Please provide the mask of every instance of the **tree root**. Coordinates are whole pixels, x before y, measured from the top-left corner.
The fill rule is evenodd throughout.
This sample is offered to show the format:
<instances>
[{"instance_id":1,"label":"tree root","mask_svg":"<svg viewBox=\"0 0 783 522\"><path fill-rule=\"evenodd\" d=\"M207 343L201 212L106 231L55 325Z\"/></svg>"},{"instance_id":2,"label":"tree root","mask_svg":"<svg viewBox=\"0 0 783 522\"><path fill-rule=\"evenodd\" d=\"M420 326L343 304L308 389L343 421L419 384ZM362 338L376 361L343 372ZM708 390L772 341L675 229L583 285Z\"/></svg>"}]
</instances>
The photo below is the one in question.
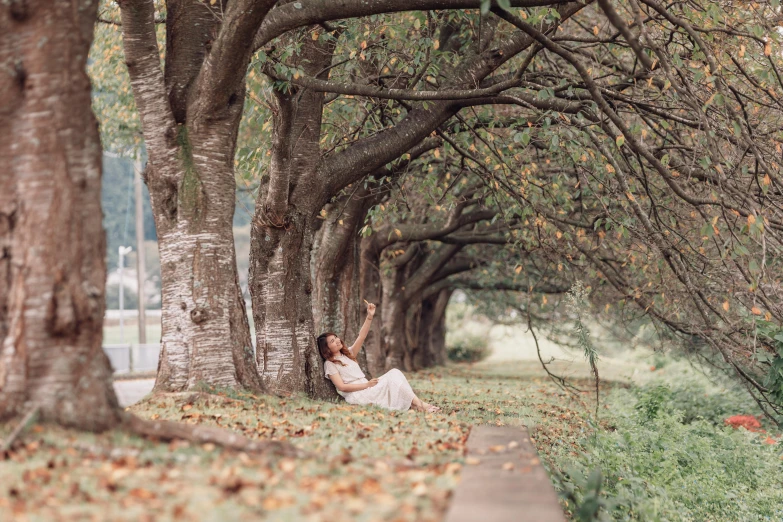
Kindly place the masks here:
<instances>
[{"instance_id":1,"label":"tree root","mask_svg":"<svg viewBox=\"0 0 783 522\"><path fill-rule=\"evenodd\" d=\"M178 439L200 444L210 443L230 449L254 453L266 453L289 457L303 457L307 454L288 442L278 441L255 441L233 431L223 428L209 426L193 425L164 420L146 420L126 412L123 416L123 426L129 431L138 435L168 441Z\"/></svg>"},{"instance_id":2,"label":"tree root","mask_svg":"<svg viewBox=\"0 0 783 522\"><path fill-rule=\"evenodd\" d=\"M157 393L151 396L152 400L159 398L165 398L169 397L181 402L188 404L192 404L199 400L208 401L223 405L228 404L244 404L244 401L228 397L207 392L190 391L188 392L173 392Z\"/></svg>"},{"instance_id":3,"label":"tree root","mask_svg":"<svg viewBox=\"0 0 783 522\"><path fill-rule=\"evenodd\" d=\"M0 449L0 454L4 453L10 450L15 440L23 433L26 428L34 422L38 415L40 409L39 407L35 407L24 416L21 421L5 440L4 440Z\"/></svg>"}]
</instances>

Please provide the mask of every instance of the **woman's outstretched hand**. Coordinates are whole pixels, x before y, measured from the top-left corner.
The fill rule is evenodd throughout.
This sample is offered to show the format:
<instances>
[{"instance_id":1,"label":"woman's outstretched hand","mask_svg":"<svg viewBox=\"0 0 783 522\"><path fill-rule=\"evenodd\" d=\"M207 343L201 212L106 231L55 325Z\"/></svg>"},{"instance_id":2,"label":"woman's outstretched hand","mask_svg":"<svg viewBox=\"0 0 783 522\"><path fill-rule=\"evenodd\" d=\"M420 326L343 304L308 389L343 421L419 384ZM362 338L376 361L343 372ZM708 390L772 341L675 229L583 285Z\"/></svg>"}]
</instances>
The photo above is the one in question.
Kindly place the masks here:
<instances>
[{"instance_id":1,"label":"woman's outstretched hand","mask_svg":"<svg viewBox=\"0 0 783 522\"><path fill-rule=\"evenodd\" d=\"M378 384L378 379L376 378L369 380L367 384L367 388L370 388Z\"/></svg>"},{"instance_id":2,"label":"woman's outstretched hand","mask_svg":"<svg viewBox=\"0 0 783 522\"><path fill-rule=\"evenodd\" d=\"M376 310L376 305L372 303L370 303L365 300L364 302L367 304L367 314L369 318L373 317Z\"/></svg>"}]
</instances>

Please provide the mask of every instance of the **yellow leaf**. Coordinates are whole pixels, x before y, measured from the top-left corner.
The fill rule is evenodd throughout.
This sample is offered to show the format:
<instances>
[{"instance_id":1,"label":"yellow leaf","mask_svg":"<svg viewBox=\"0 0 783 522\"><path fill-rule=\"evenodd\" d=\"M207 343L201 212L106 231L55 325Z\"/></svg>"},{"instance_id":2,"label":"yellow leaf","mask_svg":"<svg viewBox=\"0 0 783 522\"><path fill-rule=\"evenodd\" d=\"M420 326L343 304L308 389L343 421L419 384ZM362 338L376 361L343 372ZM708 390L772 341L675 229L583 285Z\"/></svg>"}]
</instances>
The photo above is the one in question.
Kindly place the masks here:
<instances>
[{"instance_id":1,"label":"yellow leaf","mask_svg":"<svg viewBox=\"0 0 783 522\"><path fill-rule=\"evenodd\" d=\"M522 266L520 265L515 268L515 273L518 274L522 271Z\"/></svg>"},{"instance_id":2,"label":"yellow leaf","mask_svg":"<svg viewBox=\"0 0 783 522\"><path fill-rule=\"evenodd\" d=\"M593 27L593 32L596 37L599 33L599 28L597 25Z\"/></svg>"},{"instance_id":3,"label":"yellow leaf","mask_svg":"<svg viewBox=\"0 0 783 522\"><path fill-rule=\"evenodd\" d=\"M729 309L729 302L727 301L725 301L722 306L725 311L728 311Z\"/></svg>"},{"instance_id":4,"label":"yellow leaf","mask_svg":"<svg viewBox=\"0 0 783 522\"><path fill-rule=\"evenodd\" d=\"M624 144L625 140L625 137L622 135L618 135L616 138L616 143L618 147L620 147Z\"/></svg>"},{"instance_id":5,"label":"yellow leaf","mask_svg":"<svg viewBox=\"0 0 783 522\"><path fill-rule=\"evenodd\" d=\"M319 37L318 33L315 30L312 34L312 40L317 41Z\"/></svg>"},{"instance_id":6,"label":"yellow leaf","mask_svg":"<svg viewBox=\"0 0 783 522\"><path fill-rule=\"evenodd\" d=\"M439 41L436 40L434 43L433 47L435 50L439 49L440 44Z\"/></svg>"},{"instance_id":7,"label":"yellow leaf","mask_svg":"<svg viewBox=\"0 0 783 522\"><path fill-rule=\"evenodd\" d=\"M738 55L739 53L739 57L744 57L745 52L746 50L745 45L740 45L740 49Z\"/></svg>"},{"instance_id":8,"label":"yellow leaf","mask_svg":"<svg viewBox=\"0 0 783 522\"><path fill-rule=\"evenodd\" d=\"M770 185L771 181L771 180L768 174L766 174L762 180L763 185L767 186Z\"/></svg>"},{"instance_id":9,"label":"yellow leaf","mask_svg":"<svg viewBox=\"0 0 783 522\"><path fill-rule=\"evenodd\" d=\"M542 304L547 304L548 301L546 295L542 296Z\"/></svg>"},{"instance_id":10,"label":"yellow leaf","mask_svg":"<svg viewBox=\"0 0 783 522\"><path fill-rule=\"evenodd\" d=\"M747 218L747 222L749 226L755 223L756 222L756 218L754 215L750 214L749 214Z\"/></svg>"},{"instance_id":11,"label":"yellow leaf","mask_svg":"<svg viewBox=\"0 0 783 522\"><path fill-rule=\"evenodd\" d=\"M557 231L556 234L557 239L560 239L562 237L562 233L561 231Z\"/></svg>"},{"instance_id":12,"label":"yellow leaf","mask_svg":"<svg viewBox=\"0 0 783 522\"><path fill-rule=\"evenodd\" d=\"M770 56L771 52L771 44L768 40L768 42L766 42L764 49L764 55L766 56Z\"/></svg>"},{"instance_id":13,"label":"yellow leaf","mask_svg":"<svg viewBox=\"0 0 783 522\"><path fill-rule=\"evenodd\" d=\"M367 48L367 44L366 40L364 41L362 41L360 45L361 49L365 49Z\"/></svg>"},{"instance_id":14,"label":"yellow leaf","mask_svg":"<svg viewBox=\"0 0 783 522\"><path fill-rule=\"evenodd\" d=\"M402 237L402 233L399 229L395 229L395 232L397 236L401 238Z\"/></svg>"},{"instance_id":15,"label":"yellow leaf","mask_svg":"<svg viewBox=\"0 0 783 522\"><path fill-rule=\"evenodd\" d=\"M761 315L762 311L757 307L753 306L755 307L752 307L751 312L755 315Z\"/></svg>"},{"instance_id":16,"label":"yellow leaf","mask_svg":"<svg viewBox=\"0 0 783 522\"><path fill-rule=\"evenodd\" d=\"M435 157L436 158L440 158L440 153L439 149L435 149L433 153Z\"/></svg>"}]
</instances>

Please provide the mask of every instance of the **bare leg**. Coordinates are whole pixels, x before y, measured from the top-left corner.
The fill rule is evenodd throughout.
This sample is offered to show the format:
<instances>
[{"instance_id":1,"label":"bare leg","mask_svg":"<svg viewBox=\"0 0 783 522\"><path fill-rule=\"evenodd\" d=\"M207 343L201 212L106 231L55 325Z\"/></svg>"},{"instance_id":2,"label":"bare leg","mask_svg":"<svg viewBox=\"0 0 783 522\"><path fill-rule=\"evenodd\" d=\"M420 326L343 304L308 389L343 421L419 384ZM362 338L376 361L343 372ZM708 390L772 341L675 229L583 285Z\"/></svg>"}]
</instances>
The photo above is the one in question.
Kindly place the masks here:
<instances>
[{"instance_id":1,"label":"bare leg","mask_svg":"<svg viewBox=\"0 0 783 522\"><path fill-rule=\"evenodd\" d=\"M414 398L411 405L414 410L418 411L431 412L435 412L440 411L440 408L427 403L422 401L416 396L414 394Z\"/></svg>"}]
</instances>

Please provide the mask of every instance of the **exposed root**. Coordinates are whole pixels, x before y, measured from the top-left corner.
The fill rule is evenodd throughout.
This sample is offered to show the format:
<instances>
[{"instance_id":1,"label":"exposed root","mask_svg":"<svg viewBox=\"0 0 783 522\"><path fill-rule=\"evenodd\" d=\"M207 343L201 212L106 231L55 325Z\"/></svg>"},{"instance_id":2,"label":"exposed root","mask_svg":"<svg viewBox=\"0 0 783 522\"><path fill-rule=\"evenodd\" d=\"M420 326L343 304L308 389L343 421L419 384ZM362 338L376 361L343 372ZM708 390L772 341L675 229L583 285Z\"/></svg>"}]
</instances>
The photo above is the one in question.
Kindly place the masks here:
<instances>
[{"instance_id":1,"label":"exposed root","mask_svg":"<svg viewBox=\"0 0 783 522\"><path fill-rule=\"evenodd\" d=\"M23 433L25 429L33 423L37 417L40 409L39 407L35 407L24 416L21 421L5 440L0 448L0 454L9 451L15 440Z\"/></svg>"},{"instance_id":2,"label":"exposed root","mask_svg":"<svg viewBox=\"0 0 783 522\"><path fill-rule=\"evenodd\" d=\"M220 405L231 404L244 404L241 400L206 392L196 392L190 391L188 392L175 392L157 393L152 396L152 399L170 397L174 399L188 404L192 404L199 400L202 400L206 402L210 401Z\"/></svg>"},{"instance_id":3,"label":"exposed root","mask_svg":"<svg viewBox=\"0 0 783 522\"><path fill-rule=\"evenodd\" d=\"M164 420L145 420L131 414L125 413L123 420L124 427L133 433L143 436L168 441L179 439L199 444L212 443L222 447L240 451L255 453L267 453L281 456L294 457L303 457L306 453L287 442L279 441L255 441L228 429L210 426L193 425Z\"/></svg>"}]
</instances>

